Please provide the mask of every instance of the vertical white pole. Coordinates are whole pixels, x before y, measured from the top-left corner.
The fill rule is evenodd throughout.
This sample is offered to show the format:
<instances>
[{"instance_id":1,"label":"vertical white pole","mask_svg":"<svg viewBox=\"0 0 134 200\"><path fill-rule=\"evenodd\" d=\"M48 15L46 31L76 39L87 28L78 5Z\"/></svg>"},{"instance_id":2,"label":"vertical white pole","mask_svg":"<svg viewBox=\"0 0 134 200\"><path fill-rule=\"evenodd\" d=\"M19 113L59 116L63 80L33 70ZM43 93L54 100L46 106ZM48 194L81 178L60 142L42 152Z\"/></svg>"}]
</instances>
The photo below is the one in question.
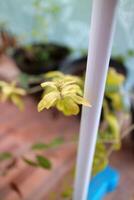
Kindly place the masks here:
<instances>
[{"instance_id":1,"label":"vertical white pole","mask_svg":"<svg viewBox=\"0 0 134 200\"><path fill-rule=\"evenodd\" d=\"M93 5L91 23L90 40L89 45L87 67L85 83L85 98L91 102L92 106L91 108L83 107L81 123L80 134L80 138L78 152L77 164L76 173L76 177L74 191L74 200L87 200L87 196L89 184L90 180L93 160L97 135L102 104L104 93L105 84L108 67L111 51L112 41L114 30L115 24L115 20L117 4L118 0L93 0Z\"/></svg>"}]
</instances>

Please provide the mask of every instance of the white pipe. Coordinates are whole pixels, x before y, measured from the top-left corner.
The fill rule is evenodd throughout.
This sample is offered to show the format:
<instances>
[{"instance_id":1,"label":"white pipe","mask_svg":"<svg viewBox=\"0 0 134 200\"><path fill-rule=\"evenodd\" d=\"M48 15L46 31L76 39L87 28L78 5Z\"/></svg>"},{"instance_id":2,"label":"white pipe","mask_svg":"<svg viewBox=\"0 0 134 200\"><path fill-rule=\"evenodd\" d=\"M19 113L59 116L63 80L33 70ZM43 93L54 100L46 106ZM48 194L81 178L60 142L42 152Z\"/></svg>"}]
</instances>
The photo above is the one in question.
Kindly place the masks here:
<instances>
[{"instance_id":1,"label":"white pipe","mask_svg":"<svg viewBox=\"0 0 134 200\"><path fill-rule=\"evenodd\" d=\"M115 20L117 4L118 0L93 0L93 5L91 21L90 38L88 53L87 69L86 73L85 86L85 90L84 94L85 98L91 102L92 106L91 108L83 107L82 113L80 133L80 137L78 151L77 164L76 173L76 177L74 189L74 196L73 200L87 200L87 196L89 184L91 176L92 166L95 148L100 117L103 99L106 79L111 51L113 35L114 31L115 24Z\"/></svg>"}]
</instances>

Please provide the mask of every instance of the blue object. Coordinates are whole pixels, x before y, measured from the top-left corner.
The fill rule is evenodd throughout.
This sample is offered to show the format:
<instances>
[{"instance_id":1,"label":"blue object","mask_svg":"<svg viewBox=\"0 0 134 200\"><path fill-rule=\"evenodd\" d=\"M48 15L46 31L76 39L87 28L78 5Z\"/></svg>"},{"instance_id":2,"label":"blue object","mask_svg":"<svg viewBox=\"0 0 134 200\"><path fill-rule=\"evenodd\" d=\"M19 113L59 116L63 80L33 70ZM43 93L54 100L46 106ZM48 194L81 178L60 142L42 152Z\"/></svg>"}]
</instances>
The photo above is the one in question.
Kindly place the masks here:
<instances>
[{"instance_id":1,"label":"blue object","mask_svg":"<svg viewBox=\"0 0 134 200\"><path fill-rule=\"evenodd\" d=\"M105 169L92 178L89 188L88 195L88 200L103 200L103 199L106 195L107 194L110 192L114 191L118 185L119 181L119 173L114 169L109 166L108 165Z\"/></svg>"}]
</instances>

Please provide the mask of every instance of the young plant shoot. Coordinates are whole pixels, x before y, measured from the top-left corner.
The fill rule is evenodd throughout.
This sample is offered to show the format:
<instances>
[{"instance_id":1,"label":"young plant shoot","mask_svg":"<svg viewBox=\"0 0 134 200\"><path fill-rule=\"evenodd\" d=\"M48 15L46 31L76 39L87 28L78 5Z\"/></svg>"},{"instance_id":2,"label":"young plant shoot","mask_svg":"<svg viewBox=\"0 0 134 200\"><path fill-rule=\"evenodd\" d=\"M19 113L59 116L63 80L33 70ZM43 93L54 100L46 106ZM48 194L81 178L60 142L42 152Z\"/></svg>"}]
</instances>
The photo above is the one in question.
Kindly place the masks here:
<instances>
[{"instance_id":1,"label":"young plant shoot","mask_svg":"<svg viewBox=\"0 0 134 200\"><path fill-rule=\"evenodd\" d=\"M85 99L83 97L83 91L81 87L82 81L81 79L75 76L67 75L65 75L60 72L51 72L46 74L46 77L50 78L51 76L51 81L45 82L41 84L41 86L44 90L43 96L41 100L38 105L38 110L39 112L46 108L47 109L52 108L50 107L55 107L60 111L64 113L64 115L70 116L71 115L76 115L79 113L80 109L79 110L79 105L89 106L90 107L91 106L89 102Z\"/></svg>"}]
</instances>

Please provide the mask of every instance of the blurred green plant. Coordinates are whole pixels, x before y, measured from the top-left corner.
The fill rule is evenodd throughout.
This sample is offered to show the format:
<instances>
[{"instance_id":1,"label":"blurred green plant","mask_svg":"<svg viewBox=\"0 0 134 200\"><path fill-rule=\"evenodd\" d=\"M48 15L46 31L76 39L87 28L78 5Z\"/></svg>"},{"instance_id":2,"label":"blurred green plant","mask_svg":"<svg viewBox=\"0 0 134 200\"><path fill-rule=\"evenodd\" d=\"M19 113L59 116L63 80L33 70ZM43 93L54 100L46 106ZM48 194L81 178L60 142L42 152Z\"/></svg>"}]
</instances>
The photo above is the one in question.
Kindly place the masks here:
<instances>
[{"instance_id":1,"label":"blurred green plant","mask_svg":"<svg viewBox=\"0 0 134 200\"><path fill-rule=\"evenodd\" d=\"M8 100L12 102L14 104L21 110L23 110L24 106L23 101L21 97L26 95L26 94L25 90L16 86L16 82L8 83L4 81L0 81L0 101L3 102L7 101Z\"/></svg>"},{"instance_id":2,"label":"blurred green plant","mask_svg":"<svg viewBox=\"0 0 134 200\"><path fill-rule=\"evenodd\" d=\"M16 167L16 164L19 159L20 159L28 165L33 167L47 169L45 170L49 170L52 168L52 164L51 160L44 155L44 152L47 151L57 148L59 148L65 142L63 138L64 137L57 137L50 141L49 143L37 142L33 144L29 147L29 152L34 156L32 156L33 158L32 159L28 157L23 154L19 156L16 156L15 153L10 153L12 152L6 151L0 152L0 164L2 164L4 163L5 168L1 168L0 175L6 175L11 169Z\"/></svg>"},{"instance_id":3,"label":"blurred green plant","mask_svg":"<svg viewBox=\"0 0 134 200\"><path fill-rule=\"evenodd\" d=\"M64 139L62 137L58 137L56 138L49 143L45 144L47 143L44 143L40 142L33 144L31 148L33 149L31 150L46 150L50 148L56 148L58 146L63 144L64 143Z\"/></svg>"},{"instance_id":4,"label":"blurred green plant","mask_svg":"<svg viewBox=\"0 0 134 200\"><path fill-rule=\"evenodd\" d=\"M49 25L54 18L60 11L60 4L56 2L51 0L47 1L39 0L34 0L33 3L34 15L34 19L35 25L32 30L32 36L37 39L43 40L44 41L48 41L48 33ZM42 28L43 26L45 30L45 32L40 31Z\"/></svg>"},{"instance_id":5,"label":"blurred green plant","mask_svg":"<svg viewBox=\"0 0 134 200\"><path fill-rule=\"evenodd\" d=\"M104 143L99 142L97 141L95 153L94 158L93 164L92 175L94 176L101 171L108 165L108 161L107 150L104 144Z\"/></svg>"},{"instance_id":6,"label":"blurred green plant","mask_svg":"<svg viewBox=\"0 0 134 200\"><path fill-rule=\"evenodd\" d=\"M105 99L106 99L110 101L111 101L111 105L113 110L119 110L123 109L123 96L121 94L121 90L125 79L124 76L118 73L113 69L111 68L109 71L106 83L105 95Z\"/></svg>"},{"instance_id":7,"label":"blurred green plant","mask_svg":"<svg viewBox=\"0 0 134 200\"><path fill-rule=\"evenodd\" d=\"M31 160L25 157L22 157L22 158L25 163L34 167L40 167L46 169L51 169L52 166L51 161L44 156L40 155L36 155L35 158L35 160Z\"/></svg>"},{"instance_id":8,"label":"blurred green plant","mask_svg":"<svg viewBox=\"0 0 134 200\"><path fill-rule=\"evenodd\" d=\"M110 154L115 150L119 150L121 147L121 134L120 136L121 129L120 125L118 121L117 114L118 111L122 111L125 112L125 109L123 101L123 97L121 91L123 84L125 79L124 76L118 73L112 68L110 68L108 74L106 84L105 94L103 104L103 118L101 122L101 125L99 130L97 142L95 154L93 166L93 175L95 175L106 167L108 163ZM105 126L102 128L103 124Z\"/></svg>"},{"instance_id":9,"label":"blurred green plant","mask_svg":"<svg viewBox=\"0 0 134 200\"><path fill-rule=\"evenodd\" d=\"M0 155L0 162L3 161L7 160L12 158L12 154L11 153L6 151L7 152L1 152Z\"/></svg>"}]
</instances>

